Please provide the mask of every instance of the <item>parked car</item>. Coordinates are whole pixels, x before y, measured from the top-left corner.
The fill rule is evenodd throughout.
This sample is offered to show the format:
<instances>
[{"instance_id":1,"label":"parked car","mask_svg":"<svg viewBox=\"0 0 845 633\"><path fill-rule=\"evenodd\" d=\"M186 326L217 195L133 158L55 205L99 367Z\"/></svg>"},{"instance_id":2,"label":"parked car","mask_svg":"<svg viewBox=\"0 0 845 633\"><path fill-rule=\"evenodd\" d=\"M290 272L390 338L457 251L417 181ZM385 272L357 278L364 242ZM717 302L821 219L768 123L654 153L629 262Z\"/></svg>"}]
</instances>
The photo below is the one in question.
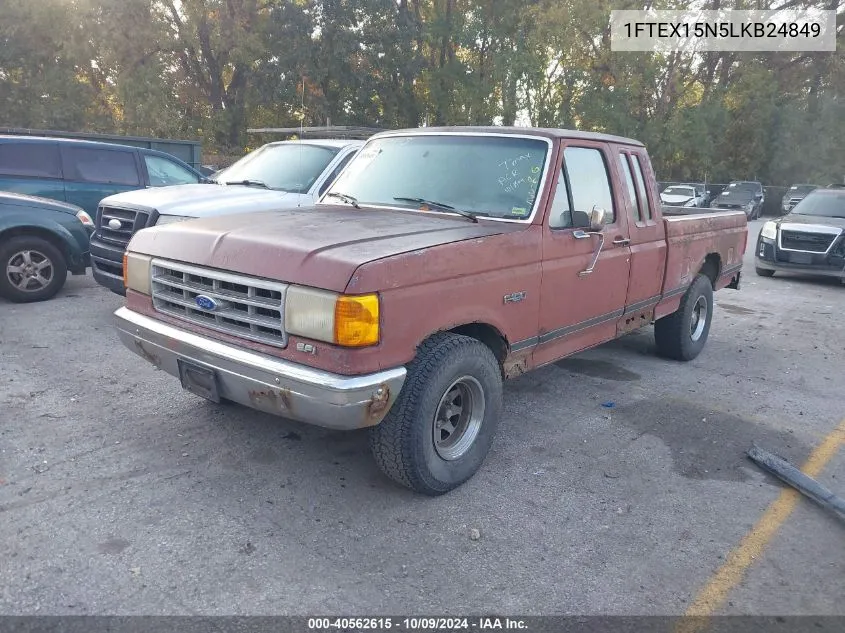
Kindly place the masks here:
<instances>
[{"instance_id":1,"label":"parked car","mask_svg":"<svg viewBox=\"0 0 845 633\"><path fill-rule=\"evenodd\" d=\"M49 300L64 286L68 271L75 275L85 274L89 259L89 235L93 223L89 215L81 208L49 199L0 191L0 296L10 301L20 303Z\"/></svg>"},{"instance_id":2,"label":"parked car","mask_svg":"<svg viewBox=\"0 0 845 633\"><path fill-rule=\"evenodd\" d=\"M673 206L692 207L696 207L700 208L706 206L706 194L704 188L699 188L694 185L684 185L675 185L667 187L660 195L662 203Z\"/></svg>"},{"instance_id":3,"label":"parked car","mask_svg":"<svg viewBox=\"0 0 845 633\"><path fill-rule=\"evenodd\" d=\"M202 176L185 163L165 153L149 149L105 143L62 138L0 135L0 190L28 194L70 203L80 207L93 218L100 200L115 193L141 188L201 182Z\"/></svg>"},{"instance_id":4,"label":"parked car","mask_svg":"<svg viewBox=\"0 0 845 633\"><path fill-rule=\"evenodd\" d=\"M797 184L791 186L783 197L781 205L783 211L788 213L790 211L810 192L818 188L818 185L806 184Z\"/></svg>"},{"instance_id":5,"label":"parked car","mask_svg":"<svg viewBox=\"0 0 845 633\"><path fill-rule=\"evenodd\" d=\"M205 184L136 191L115 195L103 200L96 216L96 229L91 244L93 277L99 284L119 294L124 294L123 273L123 256L128 242L136 232L146 227L196 218L263 210L274 210L310 206L322 195L363 144L360 140L310 139L299 141L284 141L267 144L248 154L230 166L216 173L213 179Z\"/></svg>"},{"instance_id":6,"label":"parked car","mask_svg":"<svg viewBox=\"0 0 845 633\"><path fill-rule=\"evenodd\" d=\"M753 181L732 181L710 206L714 208L721 209L743 210L749 220L758 219L765 200L763 185L759 182Z\"/></svg>"},{"instance_id":7,"label":"parked car","mask_svg":"<svg viewBox=\"0 0 845 633\"><path fill-rule=\"evenodd\" d=\"M771 277L778 271L835 277L845 282L845 188L817 188L808 194L783 217L764 223L757 240L755 265L757 275Z\"/></svg>"},{"instance_id":8,"label":"parked car","mask_svg":"<svg viewBox=\"0 0 845 633\"><path fill-rule=\"evenodd\" d=\"M421 493L436 495L455 488L474 474L486 456L498 425L504 378L511 378L654 322L658 352L671 359L692 360L702 351L711 325L714 290L739 286L747 233L745 214L734 212L664 218L650 160L642 143L631 139L579 131L492 127L488 128L430 128L382 133L372 137L315 206L304 212L290 210L212 217L150 228L134 234L126 253L126 305L115 312L119 337L129 349L180 380L184 388L213 401L232 401L278 415L336 429L370 428L371 447L378 465L392 479Z\"/></svg>"}]
</instances>

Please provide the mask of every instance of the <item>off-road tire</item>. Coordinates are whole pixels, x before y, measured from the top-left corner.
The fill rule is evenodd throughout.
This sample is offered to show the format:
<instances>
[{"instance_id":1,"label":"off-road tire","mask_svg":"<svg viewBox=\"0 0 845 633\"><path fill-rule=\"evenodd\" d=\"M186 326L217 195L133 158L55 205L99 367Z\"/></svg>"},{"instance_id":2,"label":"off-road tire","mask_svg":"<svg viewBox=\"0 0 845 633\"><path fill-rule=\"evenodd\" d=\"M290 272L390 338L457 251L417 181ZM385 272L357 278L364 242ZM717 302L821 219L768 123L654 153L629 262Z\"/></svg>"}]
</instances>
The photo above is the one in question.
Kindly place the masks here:
<instances>
[{"instance_id":1,"label":"off-road tire","mask_svg":"<svg viewBox=\"0 0 845 633\"><path fill-rule=\"evenodd\" d=\"M755 267L755 271L758 276L765 277L770 277L774 276L775 272L775 271L772 270Z\"/></svg>"},{"instance_id":2,"label":"off-road tire","mask_svg":"<svg viewBox=\"0 0 845 633\"><path fill-rule=\"evenodd\" d=\"M654 331L658 355L680 361L690 361L697 357L703 348L708 337L713 315L713 291L710 279L705 275L699 274L683 296L677 311L660 319L655 322ZM703 328L694 339L692 329L693 314L697 309L700 299L706 302Z\"/></svg>"},{"instance_id":3,"label":"off-road tire","mask_svg":"<svg viewBox=\"0 0 845 633\"><path fill-rule=\"evenodd\" d=\"M370 429L370 446L378 467L392 480L416 492L432 496L444 494L470 479L481 466L492 444L499 421L502 403L502 375L498 361L488 347L476 339L450 333L437 333L420 345L415 358L408 366L406 379L398 398L383 421ZM471 445L458 458L444 459L435 445L435 419L447 393L456 382L468 377L481 387L484 405L480 427Z\"/></svg>"},{"instance_id":4,"label":"off-road tire","mask_svg":"<svg viewBox=\"0 0 845 633\"><path fill-rule=\"evenodd\" d=\"M24 303L42 301L50 299L64 286L68 272L66 260L61 251L47 241L40 237L23 235L12 238L0 245L0 296L15 303ZM49 260L52 268L51 277L48 284L37 290L29 291L24 291L12 284L7 273L7 267L15 255L23 251L28 251L36 253Z\"/></svg>"}]
</instances>

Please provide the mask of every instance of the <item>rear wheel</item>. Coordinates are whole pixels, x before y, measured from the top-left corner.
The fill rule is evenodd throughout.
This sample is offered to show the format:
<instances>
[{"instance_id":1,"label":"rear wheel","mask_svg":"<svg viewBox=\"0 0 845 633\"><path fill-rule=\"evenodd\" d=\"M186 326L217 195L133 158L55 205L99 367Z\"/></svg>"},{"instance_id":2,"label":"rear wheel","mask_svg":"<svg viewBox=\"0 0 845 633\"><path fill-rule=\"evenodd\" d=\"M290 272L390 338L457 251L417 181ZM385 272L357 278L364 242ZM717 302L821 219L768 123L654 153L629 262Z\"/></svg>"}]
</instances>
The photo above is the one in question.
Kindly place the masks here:
<instances>
[{"instance_id":1,"label":"rear wheel","mask_svg":"<svg viewBox=\"0 0 845 633\"><path fill-rule=\"evenodd\" d=\"M490 449L500 417L502 397L502 377L498 362L489 348L482 343L469 337L441 332L420 345L416 358L408 367L408 375L399 396L384 421L370 430L370 444L375 459L381 470L394 481L417 492L434 496L450 491L472 477L480 467Z\"/></svg>"},{"instance_id":2,"label":"rear wheel","mask_svg":"<svg viewBox=\"0 0 845 633\"><path fill-rule=\"evenodd\" d=\"M53 297L64 284L68 273L65 258L57 248L42 238L34 236L17 236L0 245L0 295L13 302L22 303L47 300Z\"/></svg>"},{"instance_id":3,"label":"rear wheel","mask_svg":"<svg viewBox=\"0 0 845 633\"><path fill-rule=\"evenodd\" d=\"M776 272L772 270L755 267L755 271L758 276L765 277L772 277L775 273Z\"/></svg>"},{"instance_id":4,"label":"rear wheel","mask_svg":"<svg viewBox=\"0 0 845 633\"><path fill-rule=\"evenodd\" d=\"M655 324L655 339L659 355L676 360L687 361L696 358L703 348L708 337L713 311L713 291L710 279L705 275L699 274L683 296L678 311L660 319Z\"/></svg>"}]
</instances>

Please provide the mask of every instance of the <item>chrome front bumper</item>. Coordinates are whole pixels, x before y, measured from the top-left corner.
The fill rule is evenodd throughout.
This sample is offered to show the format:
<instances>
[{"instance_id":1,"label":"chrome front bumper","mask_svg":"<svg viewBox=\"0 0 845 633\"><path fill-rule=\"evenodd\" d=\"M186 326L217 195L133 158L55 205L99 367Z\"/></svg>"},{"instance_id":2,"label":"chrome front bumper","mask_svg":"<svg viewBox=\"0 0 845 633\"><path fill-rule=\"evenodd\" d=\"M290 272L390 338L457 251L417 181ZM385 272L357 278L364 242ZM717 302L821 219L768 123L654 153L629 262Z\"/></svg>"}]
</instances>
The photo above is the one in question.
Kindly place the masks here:
<instances>
[{"instance_id":1,"label":"chrome front bumper","mask_svg":"<svg viewBox=\"0 0 845 633\"><path fill-rule=\"evenodd\" d=\"M332 429L354 429L376 425L383 419L397 397L406 377L406 369L402 367L360 376L342 376L237 347L194 334L122 307L115 312L116 325L121 340L126 347L165 372L181 379L185 388L215 400L224 398L264 412ZM208 373L211 383L193 384L192 372Z\"/></svg>"}]
</instances>

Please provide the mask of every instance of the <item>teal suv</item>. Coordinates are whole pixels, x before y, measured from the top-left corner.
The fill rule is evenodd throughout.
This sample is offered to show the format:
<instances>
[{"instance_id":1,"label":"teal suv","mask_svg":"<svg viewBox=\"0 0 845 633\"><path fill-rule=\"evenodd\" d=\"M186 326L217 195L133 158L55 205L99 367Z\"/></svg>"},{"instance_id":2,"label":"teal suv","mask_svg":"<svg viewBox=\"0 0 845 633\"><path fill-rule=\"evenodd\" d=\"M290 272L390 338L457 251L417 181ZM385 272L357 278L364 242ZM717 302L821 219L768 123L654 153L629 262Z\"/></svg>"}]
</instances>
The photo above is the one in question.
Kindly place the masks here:
<instances>
[{"instance_id":1,"label":"teal suv","mask_svg":"<svg viewBox=\"0 0 845 633\"><path fill-rule=\"evenodd\" d=\"M32 195L70 203L80 207L94 219L100 200L114 194L137 189L202 182L205 178L190 166L170 155L149 149L107 143L58 138L0 135L0 190Z\"/></svg>"}]
</instances>

